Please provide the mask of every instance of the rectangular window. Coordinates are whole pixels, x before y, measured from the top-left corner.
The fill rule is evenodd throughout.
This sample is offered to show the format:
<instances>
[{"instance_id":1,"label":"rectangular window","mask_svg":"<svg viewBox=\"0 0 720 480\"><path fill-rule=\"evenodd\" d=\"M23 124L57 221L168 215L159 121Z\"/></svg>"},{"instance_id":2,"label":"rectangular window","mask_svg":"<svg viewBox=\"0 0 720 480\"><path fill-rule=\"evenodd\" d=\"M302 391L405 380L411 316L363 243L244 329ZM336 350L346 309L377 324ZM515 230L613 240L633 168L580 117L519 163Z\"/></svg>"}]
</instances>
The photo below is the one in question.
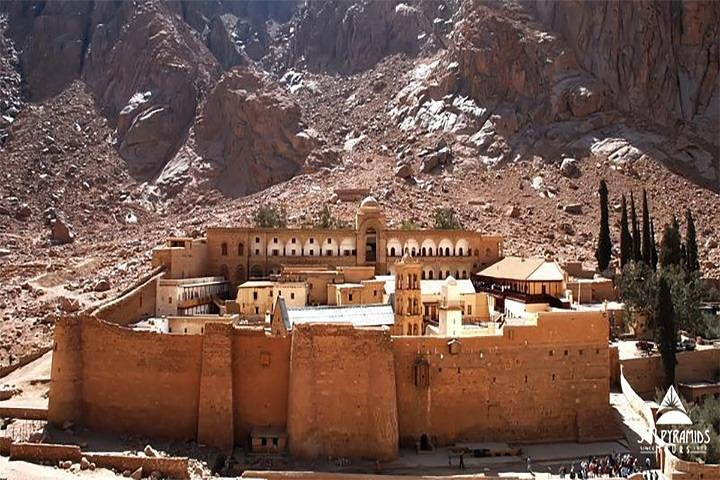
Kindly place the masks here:
<instances>
[{"instance_id":1,"label":"rectangular window","mask_svg":"<svg viewBox=\"0 0 720 480\"><path fill-rule=\"evenodd\" d=\"M292 238L291 241L292 244L295 244L296 243L296 239L294 238Z\"/></svg>"},{"instance_id":2,"label":"rectangular window","mask_svg":"<svg viewBox=\"0 0 720 480\"><path fill-rule=\"evenodd\" d=\"M314 240L312 237L309 241L310 244L314 244Z\"/></svg>"},{"instance_id":3,"label":"rectangular window","mask_svg":"<svg viewBox=\"0 0 720 480\"><path fill-rule=\"evenodd\" d=\"M260 239L259 237L255 237L255 243L260 243Z\"/></svg>"},{"instance_id":4,"label":"rectangular window","mask_svg":"<svg viewBox=\"0 0 720 480\"><path fill-rule=\"evenodd\" d=\"M468 315L472 315L472 307L473 306L469 305L467 307L467 313Z\"/></svg>"},{"instance_id":5,"label":"rectangular window","mask_svg":"<svg viewBox=\"0 0 720 480\"><path fill-rule=\"evenodd\" d=\"M258 296L258 293L257 292L253 292L253 300L257 300Z\"/></svg>"},{"instance_id":6,"label":"rectangular window","mask_svg":"<svg viewBox=\"0 0 720 480\"><path fill-rule=\"evenodd\" d=\"M168 303L171 304L172 304L172 297L168 297Z\"/></svg>"},{"instance_id":7,"label":"rectangular window","mask_svg":"<svg viewBox=\"0 0 720 480\"><path fill-rule=\"evenodd\" d=\"M332 250L328 250L330 249L326 250L326 256L332 256Z\"/></svg>"},{"instance_id":8,"label":"rectangular window","mask_svg":"<svg viewBox=\"0 0 720 480\"><path fill-rule=\"evenodd\" d=\"M291 300L294 300L295 298L295 293L291 292L290 296Z\"/></svg>"},{"instance_id":9,"label":"rectangular window","mask_svg":"<svg viewBox=\"0 0 720 480\"><path fill-rule=\"evenodd\" d=\"M273 243L278 243L278 239L276 238L274 238L273 241Z\"/></svg>"},{"instance_id":10,"label":"rectangular window","mask_svg":"<svg viewBox=\"0 0 720 480\"><path fill-rule=\"evenodd\" d=\"M273 249L272 252L273 256L278 256L279 254L279 250L277 249Z\"/></svg>"},{"instance_id":11,"label":"rectangular window","mask_svg":"<svg viewBox=\"0 0 720 480\"><path fill-rule=\"evenodd\" d=\"M312 249L309 250L309 255L312 256L314 255L314 250Z\"/></svg>"},{"instance_id":12,"label":"rectangular window","mask_svg":"<svg viewBox=\"0 0 720 480\"><path fill-rule=\"evenodd\" d=\"M296 255L296 251L297 250L293 249L292 248L291 253L294 257Z\"/></svg>"},{"instance_id":13,"label":"rectangular window","mask_svg":"<svg viewBox=\"0 0 720 480\"><path fill-rule=\"evenodd\" d=\"M333 243L332 242L332 241L329 237L327 240L328 245L329 244Z\"/></svg>"},{"instance_id":14,"label":"rectangular window","mask_svg":"<svg viewBox=\"0 0 720 480\"><path fill-rule=\"evenodd\" d=\"M352 301L353 299L353 294L351 293L349 293L348 297L349 301Z\"/></svg>"},{"instance_id":15,"label":"rectangular window","mask_svg":"<svg viewBox=\"0 0 720 480\"><path fill-rule=\"evenodd\" d=\"M260 255L260 251L259 249L255 249L255 255Z\"/></svg>"}]
</instances>

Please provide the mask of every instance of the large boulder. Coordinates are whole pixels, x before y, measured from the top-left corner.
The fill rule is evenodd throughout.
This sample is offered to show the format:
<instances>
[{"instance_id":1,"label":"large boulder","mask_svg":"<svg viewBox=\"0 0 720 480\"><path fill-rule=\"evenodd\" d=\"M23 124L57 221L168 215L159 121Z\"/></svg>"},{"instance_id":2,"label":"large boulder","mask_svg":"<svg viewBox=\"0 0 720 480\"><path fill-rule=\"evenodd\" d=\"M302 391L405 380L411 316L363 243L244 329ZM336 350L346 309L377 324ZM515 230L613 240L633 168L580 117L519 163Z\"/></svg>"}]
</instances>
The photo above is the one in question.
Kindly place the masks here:
<instances>
[{"instance_id":1,"label":"large boulder","mask_svg":"<svg viewBox=\"0 0 720 480\"><path fill-rule=\"evenodd\" d=\"M62 218L56 218L51 221L50 230L51 230L50 237L51 242L55 244L63 244L70 243L74 241L74 236L71 230L69 225Z\"/></svg>"},{"instance_id":2,"label":"large boulder","mask_svg":"<svg viewBox=\"0 0 720 480\"><path fill-rule=\"evenodd\" d=\"M322 143L314 130L308 129L302 121L300 107L278 87L261 77L254 71L237 66L225 74L208 96L195 127L196 151L211 167L206 174L214 178L215 184L227 194L235 196L249 194L290 178L299 173L310 153Z\"/></svg>"},{"instance_id":3,"label":"large boulder","mask_svg":"<svg viewBox=\"0 0 720 480\"><path fill-rule=\"evenodd\" d=\"M581 176L581 171L577 164L577 160L573 158L564 158L560 166L560 170L563 176L570 178L577 178Z\"/></svg>"}]
</instances>

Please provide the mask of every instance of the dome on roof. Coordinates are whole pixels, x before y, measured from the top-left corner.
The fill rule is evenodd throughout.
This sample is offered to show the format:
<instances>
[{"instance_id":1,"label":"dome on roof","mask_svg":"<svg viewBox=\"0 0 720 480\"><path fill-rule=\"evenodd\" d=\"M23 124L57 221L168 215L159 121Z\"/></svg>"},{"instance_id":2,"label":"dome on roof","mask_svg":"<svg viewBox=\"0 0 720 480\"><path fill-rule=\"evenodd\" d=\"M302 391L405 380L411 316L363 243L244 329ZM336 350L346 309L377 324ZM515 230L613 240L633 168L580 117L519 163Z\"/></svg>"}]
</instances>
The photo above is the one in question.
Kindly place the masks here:
<instances>
[{"instance_id":1,"label":"dome on roof","mask_svg":"<svg viewBox=\"0 0 720 480\"><path fill-rule=\"evenodd\" d=\"M457 285L457 280L452 276L448 276L445 281L446 284L449 285Z\"/></svg>"},{"instance_id":2,"label":"dome on roof","mask_svg":"<svg viewBox=\"0 0 720 480\"><path fill-rule=\"evenodd\" d=\"M366 196L362 201L360 205L360 208L379 208L379 205L376 199L372 196Z\"/></svg>"}]
</instances>

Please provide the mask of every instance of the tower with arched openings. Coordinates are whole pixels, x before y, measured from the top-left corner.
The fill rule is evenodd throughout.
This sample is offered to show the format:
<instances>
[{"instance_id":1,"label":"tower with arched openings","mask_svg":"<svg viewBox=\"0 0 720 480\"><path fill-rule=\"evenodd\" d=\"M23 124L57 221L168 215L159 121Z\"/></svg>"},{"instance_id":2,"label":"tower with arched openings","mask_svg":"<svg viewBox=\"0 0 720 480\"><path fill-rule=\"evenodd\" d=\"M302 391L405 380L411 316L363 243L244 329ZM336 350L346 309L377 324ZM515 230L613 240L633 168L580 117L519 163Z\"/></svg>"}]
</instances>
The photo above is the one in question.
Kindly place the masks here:
<instances>
[{"instance_id":1,"label":"tower with arched openings","mask_svg":"<svg viewBox=\"0 0 720 480\"><path fill-rule=\"evenodd\" d=\"M393 335L423 335L422 303L420 285L422 266L419 261L406 252L401 259L395 266L395 282L394 305L395 321Z\"/></svg>"}]
</instances>

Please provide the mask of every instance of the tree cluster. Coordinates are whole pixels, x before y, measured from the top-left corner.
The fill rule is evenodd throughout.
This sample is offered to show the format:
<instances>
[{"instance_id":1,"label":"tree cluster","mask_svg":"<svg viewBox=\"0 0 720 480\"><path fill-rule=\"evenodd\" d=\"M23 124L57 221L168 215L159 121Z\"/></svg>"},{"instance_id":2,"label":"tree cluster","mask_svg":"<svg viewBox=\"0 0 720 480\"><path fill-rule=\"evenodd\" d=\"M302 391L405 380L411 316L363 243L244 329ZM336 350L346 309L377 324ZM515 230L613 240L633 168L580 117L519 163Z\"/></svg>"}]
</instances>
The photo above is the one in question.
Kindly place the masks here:
<instances>
[{"instance_id":1,"label":"tree cluster","mask_svg":"<svg viewBox=\"0 0 720 480\"><path fill-rule=\"evenodd\" d=\"M287 214L283 205L275 206L268 205L270 206L260 206L253 214L252 219L255 226L261 228L284 228L287 224Z\"/></svg>"},{"instance_id":2,"label":"tree cluster","mask_svg":"<svg viewBox=\"0 0 720 480\"><path fill-rule=\"evenodd\" d=\"M700 309L700 302L705 292L700 277L700 267L694 219L690 210L685 211L686 233L683 241L678 220L674 217L670 224L665 225L662 231L659 248L655 238L655 227L650 211L647 192L643 189L642 199L641 224L638 224L634 193L630 193L629 208L625 194L621 199L620 238L619 260L622 273L616 279L628 316L633 311L642 313L648 320L648 329L658 343L668 384L674 383L676 359L675 355L679 329L697 333L708 332L709 326ZM600 229L596 254L599 271L607 271L612 257L612 244L610 234L607 184L602 180L598 191L600 198Z\"/></svg>"}]
</instances>

